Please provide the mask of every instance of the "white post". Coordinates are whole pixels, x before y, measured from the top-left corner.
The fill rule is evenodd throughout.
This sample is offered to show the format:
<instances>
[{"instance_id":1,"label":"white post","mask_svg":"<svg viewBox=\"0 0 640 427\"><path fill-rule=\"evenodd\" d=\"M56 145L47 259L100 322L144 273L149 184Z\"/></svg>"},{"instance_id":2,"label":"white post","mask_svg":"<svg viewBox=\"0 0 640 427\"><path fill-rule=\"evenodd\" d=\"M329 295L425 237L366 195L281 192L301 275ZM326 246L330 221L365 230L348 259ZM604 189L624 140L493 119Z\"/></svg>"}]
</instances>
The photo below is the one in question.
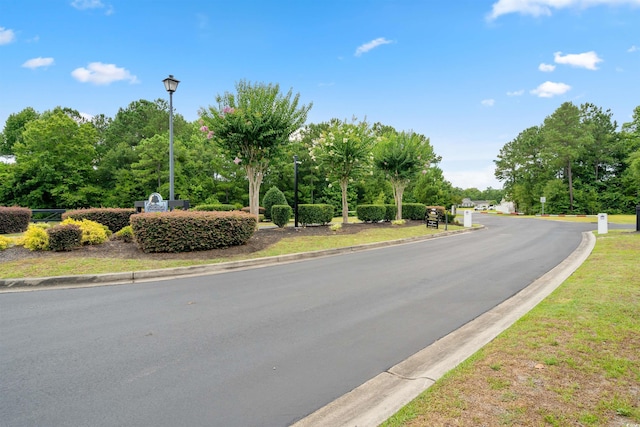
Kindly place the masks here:
<instances>
[{"instance_id":1,"label":"white post","mask_svg":"<svg viewBox=\"0 0 640 427\"><path fill-rule=\"evenodd\" d=\"M472 213L474 213L470 210L465 210L464 213L464 226L465 228L469 228L472 227Z\"/></svg>"},{"instance_id":2,"label":"white post","mask_svg":"<svg viewBox=\"0 0 640 427\"><path fill-rule=\"evenodd\" d=\"M599 213L598 216L598 234L607 234L608 232L608 215L605 213Z\"/></svg>"}]
</instances>

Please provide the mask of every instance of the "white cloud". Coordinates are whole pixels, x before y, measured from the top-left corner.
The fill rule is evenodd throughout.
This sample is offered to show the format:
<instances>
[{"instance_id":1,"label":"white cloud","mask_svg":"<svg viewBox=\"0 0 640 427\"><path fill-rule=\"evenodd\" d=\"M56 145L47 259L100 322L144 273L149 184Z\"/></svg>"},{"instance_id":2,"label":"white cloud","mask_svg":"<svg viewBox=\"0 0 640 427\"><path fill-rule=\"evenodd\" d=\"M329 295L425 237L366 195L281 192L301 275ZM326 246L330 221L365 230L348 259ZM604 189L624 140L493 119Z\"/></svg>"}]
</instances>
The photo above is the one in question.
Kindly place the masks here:
<instances>
[{"instance_id":1,"label":"white cloud","mask_svg":"<svg viewBox=\"0 0 640 427\"><path fill-rule=\"evenodd\" d=\"M545 98L549 98L554 96L563 94L570 90L572 87L564 83L558 83L547 81L540 85L535 89L530 91L530 93L539 97Z\"/></svg>"},{"instance_id":2,"label":"white cloud","mask_svg":"<svg viewBox=\"0 0 640 427\"><path fill-rule=\"evenodd\" d=\"M561 51L554 54L554 60L556 63L569 65L575 67L581 68L585 68L591 70L597 70L597 63L604 61L598 57L597 53L593 51L577 54L568 54L563 56Z\"/></svg>"},{"instance_id":3,"label":"white cloud","mask_svg":"<svg viewBox=\"0 0 640 427\"><path fill-rule=\"evenodd\" d=\"M81 67L72 71L72 76L77 80L84 83L88 82L98 85L107 85L115 81L128 80L131 84L138 83L137 77L133 75L126 69L117 67L113 64L104 64L100 62L93 62L88 65L88 68Z\"/></svg>"},{"instance_id":4,"label":"white cloud","mask_svg":"<svg viewBox=\"0 0 640 427\"><path fill-rule=\"evenodd\" d=\"M14 41L15 41L15 34L13 30L9 29L5 29L4 27L0 27L0 45L8 44Z\"/></svg>"},{"instance_id":5,"label":"white cloud","mask_svg":"<svg viewBox=\"0 0 640 427\"><path fill-rule=\"evenodd\" d=\"M627 51L627 52L632 53L637 51L640 50L640 48L638 46L634 45L630 47Z\"/></svg>"},{"instance_id":6,"label":"white cloud","mask_svg":"<svg viewBox=\"0 0 640 427\"><path fill-rule=\"evenodd\" d=\"M387 39L382 37L383 38L378 38L371 41L362 45L357 48L354 55L356 56L360 56L364 53L368 52L373 49L379 46L392 43L392 41L388 40Z\"/></svg>"},{"instance_id":7,"label":"white cloud","mask_svg":"<svg viewBox=\"0 0 640 427\"><path fill-rule=\"evenodd\" d=\"M97 9L101 9L106 8L105 15L111 15L115 12L112 5L106 5L100 0L74 0L69 4L73 7L79 10Z\"/></svg>"},{"instance_id":8,"label":"white cloud","mask_svg":"<svg viewBox=\"0 0 640 427\"><path fill-rule=\"evenodd\" d=\"M502 15L513 13L518 13L524 15L530 15L535 17L542 16L550 16L552 13L552 9L577 8L584 9L601 5L608 6L621 6L625 5L634 6L640 6L640 0L498 0L492 6L492 10L487 19L492 20L497 18Z\"/></svg>"},{"instance_id":9,"label":"white cloud","mask_svg":"<svg viewBox=\"0 0 640 427\"><path fill-rule=\"evenodd\" d=\"M556 66L551 64L541 63L538 68L540 71L545 72L551 72L555 70Z\"/></svg>"},{"instance_id":10,"label":"white cloud","mask_svg":"<svg viewBox=\"0 0 640 427\"><path fill-rule=\"evenodd\" d=\"M490 107L494 106L495 102L495 100L493 99L485 99L481 101L481 103L483 106Z\"/></svg>"},{"instance_id":11,"label":"white cloud","mask_svg":"<svg viewBox=\"0 0 640 427\"><path fill-rule=\"evenodd\" d=\"M519 96L523 95L525 91L522 89L523 90L513 91L507 92L507 96Z\"/></svg>"},{"instance_id":12,"label":"white cloud","mask_svg":"<svg viewBox=\"0 0 640 427\"><path fill-rule=\"evenodd\" d=\"M54 58L49 57L45 58L39 57L38 58L34 58L27 60L24 64L23 62L22 67L26 68L35 69L41 67L47 67L54 64Z\"/></svg>"}]
</instances>

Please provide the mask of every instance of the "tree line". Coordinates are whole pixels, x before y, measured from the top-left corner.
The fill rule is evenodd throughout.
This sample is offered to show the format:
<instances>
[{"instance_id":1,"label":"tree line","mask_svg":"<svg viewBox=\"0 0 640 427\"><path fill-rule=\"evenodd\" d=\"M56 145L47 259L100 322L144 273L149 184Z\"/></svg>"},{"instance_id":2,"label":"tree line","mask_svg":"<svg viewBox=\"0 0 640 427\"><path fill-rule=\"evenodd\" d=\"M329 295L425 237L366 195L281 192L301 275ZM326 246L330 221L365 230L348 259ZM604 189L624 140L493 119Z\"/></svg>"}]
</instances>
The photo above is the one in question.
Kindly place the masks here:
<instances>
[{"instance_id":1,"label":"tree line","mask_svg":"<svg viewBox=\"0 0 640 427\"><path fill-rule=\"evenodd\" d=\"M177 199L189 200L191 205L221 203L248 206L255 213L262 195L274 185L283 191L290 204L294 201L294 156L298 159L298 203L330 203L346 218L348 205L352 211L357 204L396 203L401 216L401 201L447 206L458 203L469 194L483 196L479 190L454 188L444 177L439 165L441 158L435 154L428 138L411 131L399 131L390 126L354 119L348 120L332 119L327 122L304 124L311 105L299 105L299 94L281 92L278 85L239 81L234 91L216 96L216 104L200 110L198 119L190 123L179 113L174 114L175 193ZM14 157L14 163L0 163L0 205L37 208L128 207L154 192L169 195L169 104L163 99L152 101L140 99L119 110L113 118L100 114L88 119L72 108L59 107L40 113L29 107L8 117L0 137L0 154ZM500 190L487 189L488 198L501 199Z\"/></svg>"},{"instance_id":2,"label":"tree line","mask_svg":"<svg viewBox=\"0 0 640 427\"><path fill-rule=\"evenodd\" d=\"M631 122L624 123L619 131L610 111L589 103L577 106L570 102L565 102L539 125L524 130L513 140L504 145L495 161L496 167L495 176L503 182L506 196L515 203L519 211L531 214L541 213L543 196L545 200L544 213L595 214L601 212L616 213L634 213L636 205L640 203L640 105L634 109Z\"/></svg>"}]
</instances>

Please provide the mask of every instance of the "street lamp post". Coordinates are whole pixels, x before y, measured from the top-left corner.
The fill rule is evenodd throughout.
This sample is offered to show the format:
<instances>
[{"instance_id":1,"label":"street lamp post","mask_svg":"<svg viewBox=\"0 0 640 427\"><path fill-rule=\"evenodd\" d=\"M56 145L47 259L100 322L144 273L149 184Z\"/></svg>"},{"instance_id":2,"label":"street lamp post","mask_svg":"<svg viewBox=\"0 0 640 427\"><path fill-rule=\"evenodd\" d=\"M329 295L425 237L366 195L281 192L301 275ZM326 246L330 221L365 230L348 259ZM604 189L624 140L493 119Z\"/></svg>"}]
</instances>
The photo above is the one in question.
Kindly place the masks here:
<instances>
[{"instance_id":1,"label":"street lamp post","mask_svg":"<svg viewBox=\"0 0 640 427\"><path fill-rule=\"evenodd\" d=\"M173 117L172 94L176 91L179 81L174 79L173 75L169 75L169 77L163 80L165 88L169 93L170 97L170 106L169 127L170 141L169 145L170 167L170 196L169 200L174 202L174 166L173 143Z\"/></svg>"}]
</instances>

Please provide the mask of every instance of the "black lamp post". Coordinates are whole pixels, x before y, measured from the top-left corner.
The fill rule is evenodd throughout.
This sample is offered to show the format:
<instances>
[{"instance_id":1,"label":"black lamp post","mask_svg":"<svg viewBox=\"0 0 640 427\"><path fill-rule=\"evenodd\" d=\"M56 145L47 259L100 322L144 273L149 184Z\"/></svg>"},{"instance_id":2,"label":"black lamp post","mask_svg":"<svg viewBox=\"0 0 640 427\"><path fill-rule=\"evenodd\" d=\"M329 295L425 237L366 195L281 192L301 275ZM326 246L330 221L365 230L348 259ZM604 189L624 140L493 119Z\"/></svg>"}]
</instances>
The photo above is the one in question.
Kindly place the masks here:
<instances>
[{"instance_id":1,"label":"black lamp post","mask_svg":"<svg viewBox=\"0 0 640 427\"><path fill-rule=\"evenodd\" d=\"M170 143L169 147L170 165L170 196L169 200L172 201L174 200L174 166L173 143L173 118L172 95L176 90L179 83L179 80L174 79L173 75L169 75L169 77L163 80L165 88L169 93L170 97L170 119L169 123Z\"/></svg>"},{"instance_id":2,"label":"black lamp post","mask_svg":"<svg viewBox=\"0 0 640 427\"><path fill-rule=\"evenodd\" d=\"M297 230L298 226L298 219L299 221L298 212L298 160L297 155L294 155L294 226Z\"/></svg>"}]
</instances>

